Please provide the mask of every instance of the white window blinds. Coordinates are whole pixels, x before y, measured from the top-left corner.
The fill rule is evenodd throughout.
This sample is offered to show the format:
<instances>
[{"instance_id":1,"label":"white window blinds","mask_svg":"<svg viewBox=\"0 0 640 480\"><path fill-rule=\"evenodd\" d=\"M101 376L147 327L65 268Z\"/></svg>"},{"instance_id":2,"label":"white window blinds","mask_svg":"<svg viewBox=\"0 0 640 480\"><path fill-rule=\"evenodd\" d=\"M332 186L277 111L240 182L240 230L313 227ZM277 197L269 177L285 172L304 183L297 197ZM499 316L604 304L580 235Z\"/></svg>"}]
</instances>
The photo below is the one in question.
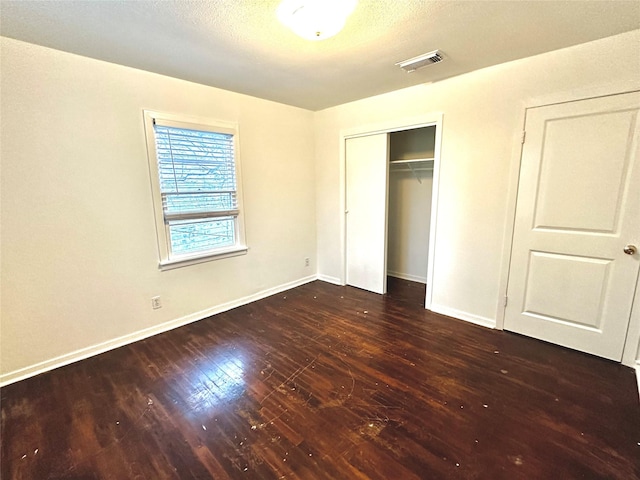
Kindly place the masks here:
<instances>
[{"instance_id":1,"label":"white window blinds","mask_svg":"<svg viewBox=\"0 0 640 480\"><path fill-rule=\"evenodd\" d=\"M232 134L209 132L164 126L154 124L160 186L164 213L166 221L219 216L238 215L234 150L234 138Z\"/></svg>"},{"instance_id":2,"label":"white window blinds","mask_svg":"<svg viewBox=\"0 0 640 480\"><path fill-rule=\"evenodd\" d=\"M182 124L155 119L153 124L158 175L164 222L168 232L170 257L198 254L237 245L236 224L239 213L234 137L233 133L186 128Z\"/></svg>"}]
</instances>

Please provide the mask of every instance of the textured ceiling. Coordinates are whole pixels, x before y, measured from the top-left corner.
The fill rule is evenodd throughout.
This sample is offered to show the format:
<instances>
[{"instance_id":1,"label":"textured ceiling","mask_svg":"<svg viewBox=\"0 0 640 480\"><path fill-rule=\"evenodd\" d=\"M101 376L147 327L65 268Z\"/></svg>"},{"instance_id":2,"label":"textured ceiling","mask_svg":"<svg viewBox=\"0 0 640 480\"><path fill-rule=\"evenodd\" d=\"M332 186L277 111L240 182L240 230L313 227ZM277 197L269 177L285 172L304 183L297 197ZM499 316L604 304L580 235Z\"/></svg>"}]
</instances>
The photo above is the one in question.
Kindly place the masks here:
<instances>
[{"instance_id":1,"label":"textured ceiling","mask_svg":"<svg viewBox=\"0 0 640 480\"><path fill-rule=\"evenodd\" d=\"M279 23L275 15L278 0L153 1L142 0L24 1L0 0L0 34L15 39L301 107L316 110L414 85L436 81L480 68L640 28L640 2L616 0L596 1L492 1L360 0L343 31L335 37L319 42L310 42L299 38ZM436 49L442 50L446 58L443 62L409 74L396 67L394 63Z\"/></svg>"}]
</instances>

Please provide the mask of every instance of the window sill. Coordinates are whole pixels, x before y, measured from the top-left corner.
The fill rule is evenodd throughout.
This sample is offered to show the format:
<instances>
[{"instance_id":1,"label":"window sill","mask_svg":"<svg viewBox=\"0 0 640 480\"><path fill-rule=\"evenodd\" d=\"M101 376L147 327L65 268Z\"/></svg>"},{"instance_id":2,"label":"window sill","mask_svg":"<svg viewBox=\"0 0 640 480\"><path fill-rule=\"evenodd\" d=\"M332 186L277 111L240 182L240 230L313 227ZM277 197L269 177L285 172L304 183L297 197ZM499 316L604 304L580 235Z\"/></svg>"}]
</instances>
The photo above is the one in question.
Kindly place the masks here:
<instances>
[{"instance_id":1,"label":"window sill","mask_svg":"<svg viewBox=\"0 0 640 480\"><path fill-rule=\"evenodd\" d=\"M170 270L196 264L232 257L246 254L248 251L248 247L244 246L236 246L217 251L214 253L209 253L202 255L186 256L160 262L159 269L162 271Z\"/></svg>"}]
</instances>

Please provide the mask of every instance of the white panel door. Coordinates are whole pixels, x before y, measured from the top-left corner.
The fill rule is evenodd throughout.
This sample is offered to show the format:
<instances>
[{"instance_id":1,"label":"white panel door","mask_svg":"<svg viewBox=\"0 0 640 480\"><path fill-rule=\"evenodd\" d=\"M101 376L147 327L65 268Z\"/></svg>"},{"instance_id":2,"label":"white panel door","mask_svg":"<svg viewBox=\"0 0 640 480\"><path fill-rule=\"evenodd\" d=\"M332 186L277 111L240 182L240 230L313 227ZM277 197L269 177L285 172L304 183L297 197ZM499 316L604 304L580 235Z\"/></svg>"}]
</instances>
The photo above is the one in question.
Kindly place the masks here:
<instances>
[{"instance_id":1,"label":"white panel door","mask_svg":"<svg viewBox=\"0 0 640 480\"><path fill-rule=\"evenodd\" d=\"M381 294L386 293L386 273L387 204L388 166L388 133L346 139L346 156L346 284Z\"/></svg>"},{"instance_id":2,"label":"white panel door","mask_svg":"<svg viewBox=\"0 0 640 480\"><path fill-rule=\"evenodd\" d=\"M640 93L630 93L528 109L526 115L526 141L523 147L505 319L505 329L610 359L621 360L640 264L640 253L624 252L628 244L640 247L640 161L638 112L640 108Z\"/></svg>"}]
</instances>

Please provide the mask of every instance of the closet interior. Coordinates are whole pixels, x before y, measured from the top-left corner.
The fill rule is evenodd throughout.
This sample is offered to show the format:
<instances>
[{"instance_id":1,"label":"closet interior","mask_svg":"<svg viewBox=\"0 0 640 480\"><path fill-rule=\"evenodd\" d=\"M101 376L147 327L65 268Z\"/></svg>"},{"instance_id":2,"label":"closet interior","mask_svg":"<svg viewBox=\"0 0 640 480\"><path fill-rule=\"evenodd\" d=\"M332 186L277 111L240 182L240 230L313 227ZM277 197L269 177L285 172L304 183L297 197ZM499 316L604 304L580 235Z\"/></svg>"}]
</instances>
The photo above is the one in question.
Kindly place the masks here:
<instances>
[{"instance_id":1,"label":"closet interior","mask_svg":"<svg viewBox=\"0 0 640 480\"><path fill-rule=\"evenodd\" d=\"M387 275L394 277L426 284L427 276L434 162L436 130L436 125L393 132L389 133L388 225L387 238Z\"/></svg>"}]
</instances>

